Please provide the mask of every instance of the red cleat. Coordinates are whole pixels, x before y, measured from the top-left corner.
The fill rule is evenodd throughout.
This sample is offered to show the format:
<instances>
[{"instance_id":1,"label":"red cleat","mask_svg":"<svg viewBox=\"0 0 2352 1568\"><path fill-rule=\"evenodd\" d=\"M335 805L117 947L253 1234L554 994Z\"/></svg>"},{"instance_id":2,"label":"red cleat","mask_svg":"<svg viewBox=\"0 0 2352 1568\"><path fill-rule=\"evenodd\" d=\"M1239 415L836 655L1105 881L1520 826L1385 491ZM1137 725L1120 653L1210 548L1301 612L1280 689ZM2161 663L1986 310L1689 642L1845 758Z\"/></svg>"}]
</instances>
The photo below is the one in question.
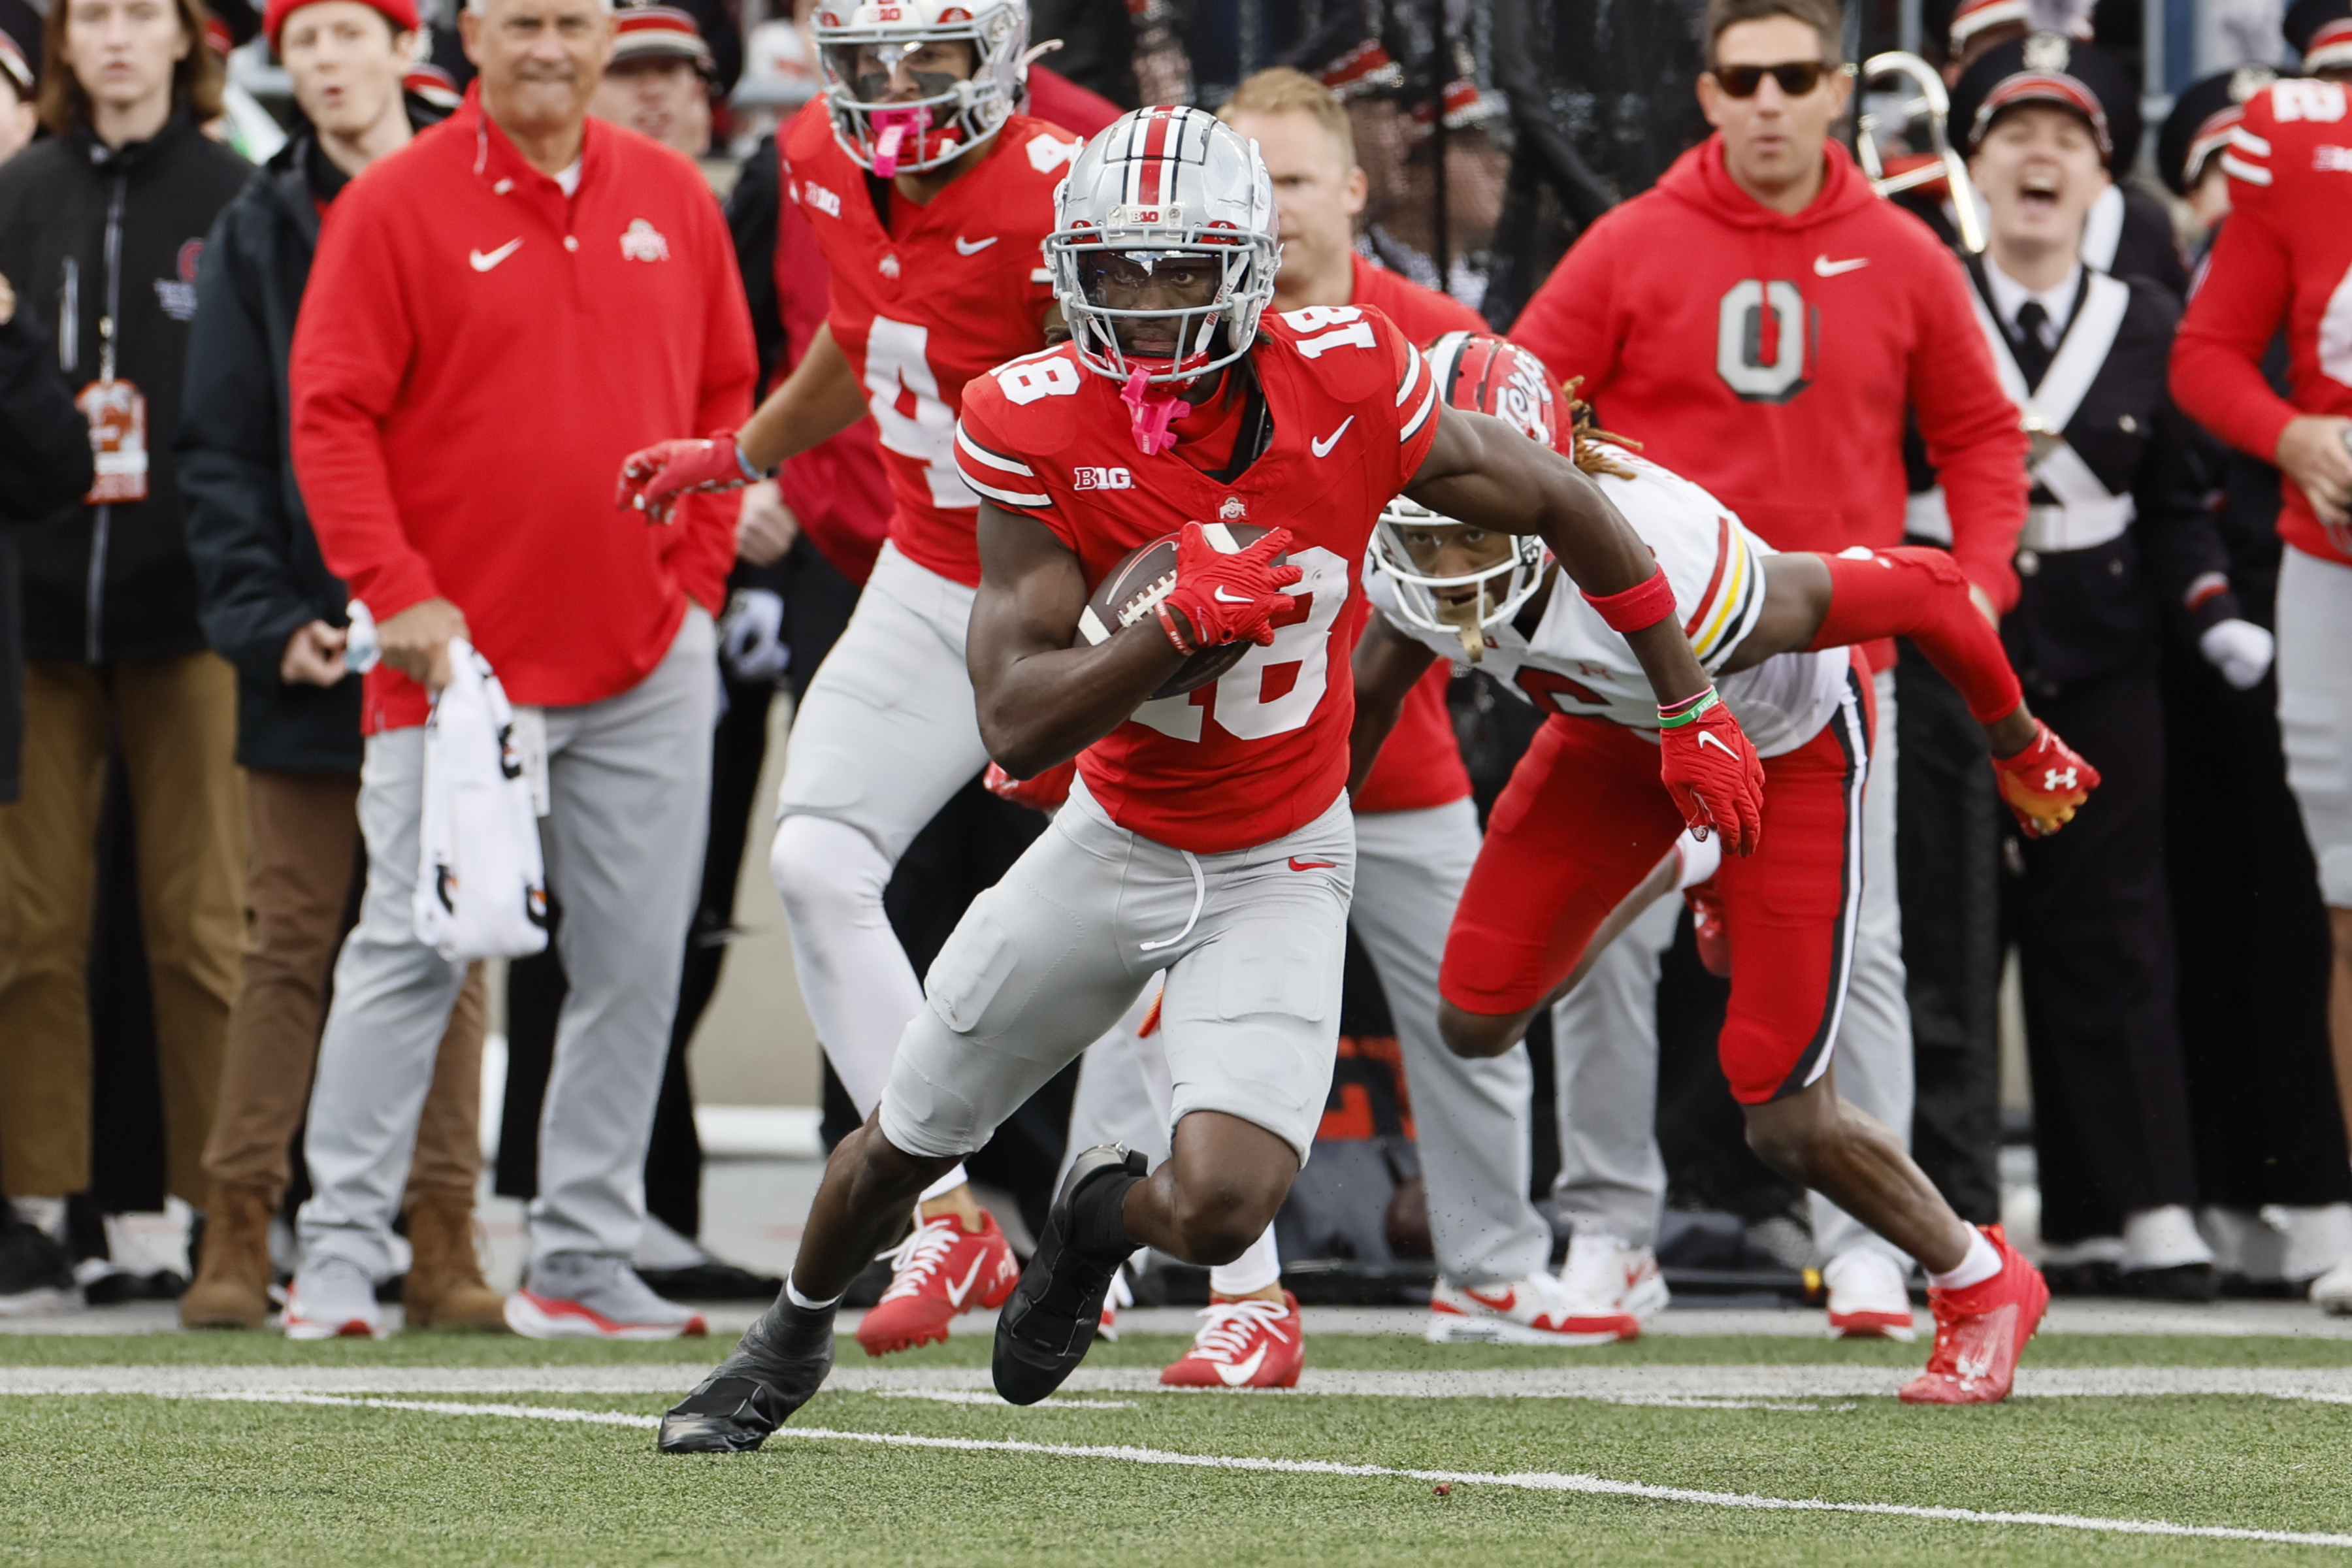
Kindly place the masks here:
<instances>
[{"instance_id":1,"label":"red cleat","mask_svg":"<svg viewBox=\"0 0 2352 1568\"><path fill-rule=\"evenodd\" d=\"M984 1228L968 1233L953 1215L924 1221L888 1256L895 1271L891 1285L859 1323L856 1338L873 1357L948 1339L950 1320L966 1310L1000 1307L1010 1296L1020 1277L1020 1268L994 1217L984 1214Z\"/></svg>"},{"instance_id":2,"label":"red cleat","mask_svg":"<svg viewBox=\"0 0 2352 1568\"><path fill-rule=\"evenodd\" d=\"M1285 1388L1296 1386L1303 1363L1303 1324L1295 1295L1286 1290L1280 1304L1255 1299L1213 1303L1201 1314L1204 1320L1189 1352L1161 1373L1161 1384L1179 1387Z\"/></svg>"},{"instance_id":3,"label":"red cleat","mask_svg":"<svg viewBox=\"0 0 2352 1568\"><path fill-rule=\"evenodd\" d=\"M2002 1258L2002 1268L1997 1275L1960 1290L1929 1289L1929 1302L1936 1324L1935 1344L1927 1370L1902 1388L1898 1396L1904 1403L1952 1405L1998 1402L2009 1397L2021 1352L2039 1326L2049 1302L2049 1289L2039 1270L2008 1245L2000 1225L1981 1227Z\"/></svg>"}]
</instances>

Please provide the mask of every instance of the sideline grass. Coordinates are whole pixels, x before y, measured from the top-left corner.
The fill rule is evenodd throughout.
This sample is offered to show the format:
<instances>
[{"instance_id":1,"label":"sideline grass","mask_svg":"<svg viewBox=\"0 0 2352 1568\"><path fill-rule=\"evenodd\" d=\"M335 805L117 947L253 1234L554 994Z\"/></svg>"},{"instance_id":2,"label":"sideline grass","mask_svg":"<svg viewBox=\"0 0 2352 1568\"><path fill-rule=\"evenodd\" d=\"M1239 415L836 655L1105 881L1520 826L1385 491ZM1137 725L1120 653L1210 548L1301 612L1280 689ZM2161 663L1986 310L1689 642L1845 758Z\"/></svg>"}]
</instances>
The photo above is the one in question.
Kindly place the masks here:
<instances>
[{"instance_id":1,"label":"sideline grass","mask_svg":"<svg viewBox=\"0 0 2352 1568\"><path fill-rule=\"evenodd\" d=\"M1486 1563L2352 1563L2352 1552L1841 1515L1748 1513L1696 1505L1462 1487L1445 1499L1410 1480L1164 1468L1103 1461L777 1438L758 1457L663 1458L644 1430L370 1409L117 1397L0 1396L0 1563L205 1564L835 1563L1426 1565L1445 1554ZM1089 1444L1471 1471L1558 1471L1772 1496L2065 1513L2303 1531L2352 1531L2352 1408L2231 1396L2029 1400L1986 1410L1920 1411L1881 1399L1813 1401L1811 1411L1661 1409L1580 1402L1335 1398L1307 1401L1140 1394L1123 1405L1010 1407L826 1393L800 1420L847 1430ZM257 1336L29 1337L0 1346L9 1364L564 1365L691 1359L687 1347L556 1344L412 1334L383 1342L297 1345ZM2341 1365L2352 1361L2339 1342L2080 1337L2038 1341L2031 1360L2041 1365ZM1916 1363L1925 1349L1728 1338L1646 1341L1609 1353L1661 1364ZM1324 1335L1309 1346L1313 1364L1372 1368L1584 1363L1590 1357ZM657 1414L662 1396L548 1394L530 1404ZM1101 1348L1105 1363L1157 1364L1176 1346L1163 1335ZM985 1337L969 1336L919 1358L940 1365L983 1359Z\"/></svg>"}]
</instances>

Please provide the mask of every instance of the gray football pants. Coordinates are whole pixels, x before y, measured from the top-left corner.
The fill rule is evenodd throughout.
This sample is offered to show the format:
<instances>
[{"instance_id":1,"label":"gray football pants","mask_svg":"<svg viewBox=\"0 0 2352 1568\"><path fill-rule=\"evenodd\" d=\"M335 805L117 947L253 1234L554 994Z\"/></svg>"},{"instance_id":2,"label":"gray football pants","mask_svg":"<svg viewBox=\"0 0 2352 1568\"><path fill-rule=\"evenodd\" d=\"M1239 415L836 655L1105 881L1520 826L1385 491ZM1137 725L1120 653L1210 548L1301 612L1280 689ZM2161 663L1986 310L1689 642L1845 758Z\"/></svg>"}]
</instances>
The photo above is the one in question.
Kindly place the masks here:
<instances>
[{"instance_id":1,"label":"gray football pants","mask_svg":"<svg viewBox=\"0 0 2352 1568\"><path fill-rule=\"evenodd\" d=\"M630 1258L644 1223L643 1165L674 1015L685 936L700 880L715 695L715 639L710 616L693 605L664 659L635 688L594 703L545 710L551 812L540 824L548 884L563 909L557 946L572 984L560 1017L540 1137L540 1194L529 1211L533 1258L568 1251ZM299 1214L305 1261L342 1258L382 1279L394 1266L389 1243L436 1052L466 973L415 937L412 912L423 790L423 728L379 733L367 742L359 808L370 864L359 922L341 949L317 1067L305 1148L315 1193Z\"/></svg>"},{"instance_id":2,"label":"gray football pants","mask_svg":"<svg viewBox=\"0 0 2352 1568\"><path fill-rule=\"evenodd\" d=\"M1563 1217L1638 1246L1653 1245L1667 1182L1654 1134L1657 1057L1655 995L1660 956L1673 940L1677 900L1666 899L1638 920L1601 955L1580 985L1553 1008L1562 1168L1554 1193ZM1895 871L1895 701L1892 669L1875 675L1877 721L1864 812L1864 891L1846 1008L1832 1051L1837 1093L1885 1125L1907 1150L1913 1112L1914 1073ZM1909 1266L1907 1258L1822 1196L1808 1194L1816 1250L1824 1262L1854 1247L1874 1247Z\"/></svg>"},{"instance_id":3,"label":"gray football pants","mask_svg":"<svg viewBox=\"0 0 2352 1568\"><path fill-rule=\"evenodd\" d=\"M1497 1059L1468 1060L1448 1052L1437 1032L1438 973L1448 928L1480 843L1475 805L1466 799L1427 810L1355 815L1356 884L1348 921L1378 971L1402 1051L1439 1269L1453 1283L1482 1285L1525 1278L1549 1266L1550 1228L1530 1202L1528 1114L1533 1075L1523 1045ZM1131 1031L1138 1016L1087 1050L1074 1102L1070 1149L1117 1141L1160 1154L1168 1148L1170 1075L1154 1037L1139 1039Z\"/></svg>"}]
</instances>

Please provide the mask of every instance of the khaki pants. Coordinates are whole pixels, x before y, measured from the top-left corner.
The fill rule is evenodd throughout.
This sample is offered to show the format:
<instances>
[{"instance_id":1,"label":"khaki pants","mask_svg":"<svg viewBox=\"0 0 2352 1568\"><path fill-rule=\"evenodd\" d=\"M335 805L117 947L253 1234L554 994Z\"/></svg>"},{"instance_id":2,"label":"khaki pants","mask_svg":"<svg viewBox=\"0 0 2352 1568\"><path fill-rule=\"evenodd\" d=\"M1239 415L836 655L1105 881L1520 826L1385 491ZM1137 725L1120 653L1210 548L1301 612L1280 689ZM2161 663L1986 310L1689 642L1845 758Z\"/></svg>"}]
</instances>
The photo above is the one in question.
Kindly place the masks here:
<instances>
[{"instance_id":1,"label":"khaki pants","mask_svg":"<svg viewBox=\"0 0 2352 1568\"><path fill-rule=\"evenodd\" d=\"M96 667L29 660L25 670L26 722L22 799L0 809L0 1194L54 1197L90 1185L90 1043L86 979L96 885L96 841L110 732L119 733L129 780L137 845L139 903L152 988L170 1192L200 1207L206 1198L200 1156L212 1124L242 930L239 894L247 851L241 775L234 762L236 693L232 667L211 653Z\"/></svg>"},{"instance_id":2,"label":"khaki pants","mask_svg":"<svg viewBox=\"0 0 2352 1568\"><path fill-rule=\"evenodd\" d=\"M311 773L256 769L247 773L252 854L246 891L249 920L241 984L229 1020L217 1110L203 1168L215 1184L263 1187L275 1205L289 1181L289 1142L303 1119L317 1058L325 984L335 953L360 849L358 773ZM480 1172L479 1105L487 989L478 963L469 974L442 1038L409 1172L408 1198L445 1194L470 1204Z\"/></svg>"}]
</instances>

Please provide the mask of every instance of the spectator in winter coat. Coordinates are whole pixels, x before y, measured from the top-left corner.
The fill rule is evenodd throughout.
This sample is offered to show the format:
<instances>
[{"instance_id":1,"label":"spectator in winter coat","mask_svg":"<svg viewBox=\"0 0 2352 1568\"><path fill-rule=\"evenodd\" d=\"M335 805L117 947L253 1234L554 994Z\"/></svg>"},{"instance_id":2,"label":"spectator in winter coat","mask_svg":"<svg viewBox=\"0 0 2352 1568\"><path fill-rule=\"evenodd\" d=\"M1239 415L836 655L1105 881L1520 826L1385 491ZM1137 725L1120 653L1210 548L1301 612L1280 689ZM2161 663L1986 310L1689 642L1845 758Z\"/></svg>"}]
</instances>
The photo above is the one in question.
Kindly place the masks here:
<instances>
[{"instance_id":1,"label":"spectator in winter coat","mask_svg":"<svg viewBox=\"0 0 2352 1568\"><path fill-rule=\"evenodd\" d=\"M245 890L251 921L242 984L231 1014L217 1116L204 1158L212 1193L200 1272L179 1305L185 1326L258 1328L270 1311L268 1225L289 1181L289 1146L302 1120L317 1050L325 985L358 862L362 680L344 665L346 589L323 564L292 469L285 382L294 328L324 211L356 174L443 116L401 89L418 22L413 0L281 0L265 14L263 27L288 71L301 119L292 138L215 222L200 265L178 456L206 637L238 671L238 761L247 770L252 858ZM405 1200L413 1257L403 1296L407 1325L503 1329L502 1299L484 1284L472 1244L473 1197L480 1169L479 1098L484 1001L477 974L455 1008L424 1110Z\"/></svg>"},{"instance_id":2,"label":"spectator in winter coat","mask_svg":"<svg viewBox=\"0 0 2352 1568\"><path fill-rule=\"evenodd\" d=\"M47 10L39 109L51 135L0 165L0 268L57 347L58 362L101 443L93 489L23 535L26 735L20 801L0 811L0 1190L44 1228L62 1228L62 1197L89 1186L90 1047L87 982L101 782L110 742L121 750L136 829L142 925L153 993L170 1191L195 1206L207 1201L200 1154L209 1132L242 931L243 807L234 762L235 674L204 645L172 445L179 425L184 359L204 236L251 169L196 128L220 112L222 62L206 47L199 0L55 0Z\"/></svg>"},{"instance_id":3,"label":"spectator in winter coat","mask_svg":"<svg viewBox=\"0 0 2352 1568\"><path fill-rule=\"evenodd\" d=\"M609 479L629 453L677 429L730 429L748 414L754 371L751 331L720 211L696 168L677 153L585 113L612 49L614 18L595 0L480 0L459 19L478 79L457 113L375 166L340 198L323 229L289 367L295 467L326 562L377 621L384 663L367 676L361 816L371 860L360 923L340 955L305 1147L316 1194L299 1218L305 1253L288 1317L331 1333L375 1330L374 1281L388 1274L401 1165L464 973L418 939L413 920L429 694L447 682L453 638L471 642L544 738L544 773L533 767L551 892L564 910L556 943L572 985L562 1016L544 1116L528 1279L506 1308L509 1323L531 1335L655 1337L702 1332L702 1319L656 1299L628 1266L643 1227L642 1165L667 1043L704 834L715 676L713 622L735 549L730 507L700 500L666 528L614 508Z\"/></svg>"},{"instance_id":4,"label":"spectator in winter coat","mask_svg":"<svg viewBox=\"0 0 2352 1568\"><path fill-rule=\"evenodd\" d=\"M15 528L41 520L87 492L94 478L85 424L56 367L55 350L4 276L0 278L0 805L16 799L22 727L20 606Z\"/></svg>"}]
</instances>

